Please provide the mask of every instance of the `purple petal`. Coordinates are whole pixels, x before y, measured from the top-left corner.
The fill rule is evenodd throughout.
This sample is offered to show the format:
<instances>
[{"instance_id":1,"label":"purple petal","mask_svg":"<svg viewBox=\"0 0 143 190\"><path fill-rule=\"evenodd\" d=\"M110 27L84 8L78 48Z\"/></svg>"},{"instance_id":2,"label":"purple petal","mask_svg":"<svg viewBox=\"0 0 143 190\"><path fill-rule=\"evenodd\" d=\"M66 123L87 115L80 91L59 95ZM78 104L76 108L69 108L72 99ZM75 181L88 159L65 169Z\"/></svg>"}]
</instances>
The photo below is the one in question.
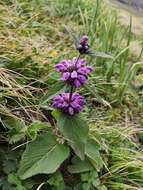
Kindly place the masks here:
<instances>
[{"instance_id":1,"label":"purple petal","mask_svg":"<svg viewBox=\"0 0 143 190\"><path fill-rule=\"evenodd\" d=\"M86 67L82 67L78 69L77 72L83 75L86 75L87 73Z\"/></svg>"},{"instance_id":2,"label":"purple petal","mask_svg":"<svg viewBox=\"0 0 143 190\"><path fill-rule=\"evenodd\" d=\"M76 102L73 102L70 104L75 110L80 111L82 109L82 105L79 105L78 102L74 101Z\"/></svg>"},{"instance_id":3,"label":"purple petal","mask_svg":"<svg viewBox=\"0 0 143 190\"><path fill-rule=\"evenodd\" d=\"M73 101L73 103L72 101L70 105L74 108L76 108L78 105L79 104L75 101Z\"/></svg>"},{"instance_id":4,"label":"purple petal","mask_svg":"<svg viewBox=\"0 0 143 190\"><path fill-rule=\"evenodd\" d=\"M72 100L79 99L80 98L84 98L78 94L80 93L74 93L72 96Z\"/></svg>"},{"instance_id":5,"label":"purple petal","mask_svg":"<svg viewBox=\"0 0 143 190\"><path fill-rule=\"evenodd\" d=\"M63 107L68 107L70 105L66 102L64 102L63 105Z\"/></svg>"},{"instance_id":6,"label":"purple petal","mask_svg":"<svg viewBox=\"0 0 143 190\"><path fill-rule=\"evenodd\" d=\"M70 61L64 60L59 63L55 65L55 67L58 71L63 72L67 71L68 68L70 63L68 62Z\"/></svg>"},{"instance_id":7,"label":"purple petal","mask_svg":"<svg viewBox=\"0 0 143 190\"><path fill-rule=\"evenodd\" d=\"M59 62L67 68L69 67L70 63L70 61L68 60L62 60L64 61Z\"/></svg>"},{"instance_id":8,"label":"purple petal","mask_svg":"<svg viewBox=\"0 0 143 190\"><path fill-rule=\"evenodd\" d=\"M84 106L84 99L77 99L73 101L75 104L78 104L82 106L83 104Z\"/></svg>"},{"instance_id":9,"label":"purple petal","mask_svg":"<svg viewBox=\"0 0 143 190\"><path fill-rule=\"evenodd\" d=\"M87 46L86 44L84 47L85 50L88 50L89 48L88 44Z\"/></svg>"},{"instance_id":10,"label":"purple petal","mask_svg":"<svg viewBox=\"0 0 143 190\"><path fill-rule=\"evenodd\" d=\"M55 102L53 104L54 109L55 108L63 108L63 103Z\"/></svg>"},{"instance_id":11,"label":"purple petal","mask_svg":"<svg viewBox=\"0 0 143 190\"><path fill-rule=\"evenodd\" d=\"M60 64L56 64L55 67L58 71L63 72L67 69L65 66L59 63Z\"/></svg>"},{"instance_id":12,"label":"purple petal","mask_svg":"<svg viewBox=\"0 0 143 190\"><path fill-rule=\"evenodd\" d=\"M64 81L67 81L69 79L70 75L70 73L69 72L65 72L65 74L64 72L61 79Z\"/></svg>"},{"instance_id":13,"label":"purple petal","mask_svg":"<svg viewBox=\"0 0 143 190\"><path fill-rule=\"evenodd\" d=\"M79 88L81 85L80 81L77 79L75 79L74 82L74 86L77 88Z\"/></svg>"},{"instance_id":14,"label":"purple petal","mask_svg":"<svg viewBox=\"0 0 143 190\"><path fill-rule=\"evenodd\" d=\"M75 110L78 112L80 112L83 108L83 106L78 105Z\"/></svg>"},{"instance_id":15,"label":"purple petal","mask_svg":"<svg viewBox=\"0 0 143 190\"><path fill-rule=\"evenodd\" d=\"M68 101L69 97L69 93L63 93L62 96L64 100L64 101Z\"/></svg>"},{"instance_id":16,"label":"purple petal","mask_svg":"<svg viewBox=\"0 0 143 190\"><path fill-rule=\"evenodd\" d=\"M68 111L70 115L74 115L74 110L71 106L70 108L69 106Z\"/></svg>"},{"instance_id":17,"label":"purple petal","mask_svg":"<svg viewBox=\"0 0 143 190\"><path fill-rule=\"evenodd\" d=\"M78 79L80 82L80 83L84 84L86 81L87 79L88 78L83 75L78 75Z\"/></svg>"},{"instance_id":18,"label":"purple petal","mask_svg":"<svg viewBox=\"0 0 143 190\"><path fill-rule=\"evenodd\" d=\"M72 79L77 78L77 72L75 71L74 70L71 74L71 78L74 78Z\"/></svg>"},{"instance_id":19,"label":"purple petal","mask_svg":"<svg viewBox=\"0 0 143 190\"><path fill-rule=\"evenodd\" d=\"M93 67L89 66L85 69L87 69L86 73L87 71L87 74L89 74L93 71Z\"/></svg>"},{"instance_id":20,"label":"purple petal","mask_svg":"<svg viewBox=\"0 0 143 190\"><path fill-rule=\"evenodd\" d=\"M76 66L75 65L77 62L78 58L76 57L75 56L72 60L71 64L72 63L71 67L72 66Z\"/></svg>"},{"instance_id":21,"label":"purple petal","mask_svg":"<svg viewBox=\"0 0 143 190\"><path fill-rule=\"evenodd\" d=\"M64 99L59 95L57 96L56 96L52 99L55 101L62 101Z\"/></svg>"},{"instance_id":22,"label":"purple petal","mask_svg":"<svg viewBox=\"0 0 143 190\"><path fill-rule=\"evenodd\" d=\"M77 64L77 68L79 68L85 65L86 65L86 60L84 59L80 59Z\"/></svg>"}]
</instances>

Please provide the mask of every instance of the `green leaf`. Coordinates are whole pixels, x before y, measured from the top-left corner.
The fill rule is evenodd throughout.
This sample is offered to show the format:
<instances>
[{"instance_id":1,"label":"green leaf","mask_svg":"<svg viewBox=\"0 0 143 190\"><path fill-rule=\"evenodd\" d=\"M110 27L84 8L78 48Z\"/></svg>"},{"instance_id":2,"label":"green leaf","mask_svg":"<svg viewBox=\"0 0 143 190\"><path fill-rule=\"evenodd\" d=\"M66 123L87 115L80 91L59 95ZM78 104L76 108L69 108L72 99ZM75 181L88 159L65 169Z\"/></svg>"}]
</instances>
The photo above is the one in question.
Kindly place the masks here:
<instances>
[{"instance_id":1,"label":"green leaf","mask_svg":"<svg viewBox=\"0 0 143 190\"><path fill-rule=\"evenodd\" d=\"M98 176L98 175L97 171L93 170L92 171L81 174L81 180L83 184L87 184L86 183L89 185L89 189L93 189L94 186L96 188L101 185L100 180Z\"/></svg>"},{"instance_id":2,"label":"green leaf","mask_svg":"<svg viewBox=\"0 0 143 190\"><path fill-rule=\"evenodd\" d=\"M53 117L54 117L57 121L61 113L60 111L55 109L55 111L54 109L51 113Z\"/></svg>"},{"instance_id":3,"label":"green leaf","mask_svg":"<svg viewBox=\"0 0 143 190\"><path fill-rule=\"evenodd\" d=\"M81 160L80 158L76 157L74 157L72 161L72 165L68 167L68 171L71 173L80 173L89 171L93 170L93 168L91 164L90 164L88 160Z\"/></svg>"},{"instance_id":4,"label":"green leaf","mask_svg":"<svg viewBox=\"0 0 143 190\"><path fill-rule=\"evenodd\" d=\"M100 171L100 170L103 166L103 161L99 151L99 147L96 142L92 139L88 139L87 144L86 142L85 153L94 167L98 170L96 171Z\"/></svg>"},{"instance_id":5,"label":"green leaf","mask_svg":"<svg viewBox=\"0 0 143 190\"><path fill-rule=\"evenodd\" d=\"M37 135L37 134L41 129L48 128L48 127L47 123L42 122L38 121L35 121L29 126L27 131L29 136L30 136L31 139L36 139Z\"/></svg>"},{"instance_id":6,"label":"green leaf","mask_svg":"<svg viewBox=\"0 0 143 190\"><path fill-rule=\"evenodd\" d=\"M16 186L18 187L14 187L9 190L27 190L24 186L20 185Z\"/></svg>"},{"instance_id":7,"label":"green leaf","mask_svg":"<svg viewBox=\"0 0 143 190\"><path fill-rule=\"evenodd\" d=\"M52 79L56 81L59 81L60 77L61 79L61 74L58 72L54 72L56 71L52 72L48 75L50 79Z\"/></svg>"},{"instance_id":8,"label":"green leaf","mask_svg":"<svg viewBox=\"0 0 143 190\"><path fill-rule=\"evenodd\" d=\"M57 190L65 190L65 186L63 177L59 171L58 171L54 174L53 175L48 181L47 180L48 184L51 184L49 185L54 186L54 189Z\"/></svg>"},{"instance_id":9,"label":"green leaf","mask_svg":"<svg viewBox=\"0 0 143 190\"><path fill-rule=\"evenodd\" d=\"M63 144L59 144L57 141L55 136L50 132L46 132L46 133L39 136L36 140L31 143L27 145L25 152L23 154L18 173L21 179L25 179L37 174L49 174L53 173L59 168L62 163L69 155L69 148Z\"/></svg>"},{"instance_id":10,"label":"green leaf","mask_svg":"<svg viewBox=\"0 0 143 190\"><path fill-rule=\"evenodd\" d=\"M6 117L8 118L2 121L5 127L11 130L12 129L13 129L17 132L21 131L23 128L23 131L27 129L26 128L24 121L19 119L20 118L14 117Z\"/></svg>"},{"instance_id":11,"label":"green leaf","mask_svg":"<svg viewBox=\"0 0 143 190\"><path fill-rule=\"evenodd\" d=\"M21 140L25 137L25 133L19 133L17 134L11 135L9 138L9 143L12 144L17 142Z\"/></svg>"},{"instance_id":12,"label":"green leaf","mask_svg":"<svg viewBox=\"0 0 143 190\"><path fill-rule=\"evenodd\" d=\"M113 59L112 55L102 52L90 51L89 54L90 55L94 57L98 57L105 58Z\"/></svg>"},{"instance_id":13,"label":"green leaf","mask_svg":"<svg viewBox=\"0 0 143 190\"><path fill-rule=\"evenodd\" d=\"M12 173L8 175L8 182L12 184L19 185L21 185L21 181L19 179L15 174Z\"/></svg>"},{"instance_id":14,"label":"green leaf","mask_svg":"<svg viewBox=\"0 0 143 190\"><path fill-rule=\"evenodd\" d=\"M24 122L24 121L16 117L6 117L6 119L2 121L3 125L10 130L8 134L9 143L11 144L17 142L21 140L25 137L25 132L26 134L27 127Z\"/></svg>"},{"instance_id":15,"label":"green leaf","mask_svg":"<svg viewBox=\"0 0 143 190\"><path fill-rule=\"evenodd\" d=\"M10 174L8 173L12 172L16 170L16 163L12 160L8 160L8 158L5 160L3 160L3 165L2 163L3 169L3 170L6 174Z\"/></svg>"},{"instance_id":16,"label":"green leaf","mask_svg":"<svg viewBox=\"0 0 143 190\"><path fill-rule=\"evenodd\" d=\"M66 114L62 113L61 114L58 120L58 125L59 129L75 152L82 160L84 160L85 148L86 140L87 142L88 130L89 130L88 127L87 123L82 119L78 116L80 115L72 116L70 116Z\"/></svg>"},{"instance_id":17,"label":"green leaf","mask_svg":"<svg viewBox=\"0 0 143 190\"><path fill-rule=\"evenodd\" d=\"M8 175L8 181L10 184L14 184L16 187L11 188L11 190L27 190L22 184L22 183L18 177L18 176L13 173L12 173Z\"/></svg>"},{"instance_id":18,"label":"green leaf","mask_svg":"<svg viewBox=\"0 0 143 190\"><path fill-rule=\"evenodd\" d=\"M97 171L93 170L94 171L88 172L81 174L81 178L82 182L86 182L87 181L92 183L94 180L98 178L98 174Z\"/></svg>"},{"instance_id":19,"label":"green leaf","mask_svg":"<svg viewBox=\"0 0 143 190\"><path fill-rule=\"evenodd\" d=\"M106 186L102 185L104 186L101 185L96 188L99 190L108 190Z\"/></svg>"}]
</instances>

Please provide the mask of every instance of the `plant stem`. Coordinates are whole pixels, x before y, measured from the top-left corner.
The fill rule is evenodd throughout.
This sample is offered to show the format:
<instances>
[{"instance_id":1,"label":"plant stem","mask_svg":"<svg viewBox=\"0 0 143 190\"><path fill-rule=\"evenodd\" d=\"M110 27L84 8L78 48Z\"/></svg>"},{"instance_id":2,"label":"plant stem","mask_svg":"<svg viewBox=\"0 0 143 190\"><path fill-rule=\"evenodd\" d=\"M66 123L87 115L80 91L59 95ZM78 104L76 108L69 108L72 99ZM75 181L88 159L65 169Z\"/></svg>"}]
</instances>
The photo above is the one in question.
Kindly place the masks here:
<instances>
[{"instance_id":1,"label":"plant stem","mask_svg":"<svg viewBox=\"0 0 143 190\"><path fill-rule=\"evenodd\" d=\"M71 102L73 90L73 86L71 86L71 88L69 98L69 102Z\"/></svg>"},{"instance_id":2,"label":"plant stem","mask_svg":"<svg viewBox=\"0 0 143 190\"><path fill-rule=\"evenodd\" d=\"M69 98L69 102L71 102L73 91L74 87L72 85L71 88ZM76 61L75 65L75 67L78 62L80 57L80 54L79 54Z\"/></svg>"},{"instance_id":3,"label":"plant stem","mask_svg":"<svg viewBox=\"0 0 143 190\"><path fill-rule=\"evenodd\" d=\"M75 65L75 67L78 62L80 57L80 54L79 54L76 61Z\"/></svg>"}]
</instances>

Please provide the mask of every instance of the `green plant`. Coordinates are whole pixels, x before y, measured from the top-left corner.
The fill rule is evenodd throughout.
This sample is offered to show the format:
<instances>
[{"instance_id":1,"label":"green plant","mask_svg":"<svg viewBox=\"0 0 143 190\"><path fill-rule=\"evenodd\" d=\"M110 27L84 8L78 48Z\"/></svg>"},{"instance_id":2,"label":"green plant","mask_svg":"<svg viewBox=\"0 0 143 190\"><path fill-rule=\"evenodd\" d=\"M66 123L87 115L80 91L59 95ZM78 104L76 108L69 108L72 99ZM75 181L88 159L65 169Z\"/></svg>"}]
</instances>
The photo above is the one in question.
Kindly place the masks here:
<instances>
[{"instance_id":1,"label":"green plant","mask_svg":"<svg viewBox=\"0 0 143 190\"><path fill-rule=\"evenodd\" d=\"M30 190L45 190L50 189L54 190L71 189L77 190L88 189L117 190L142 189L143 185L142 174L143 169L142 164L142 115L143 110L142 97L142 49L136 57L129 44L136 40L142 43L142 37L134 35L131 29L132 25L130 20L130 25L126 27L120 25L116 12L102 0L71 0L57 0L53 1L39 0L34 0L30 1L26 0L8 1L9 0L0 2L0 39L1 43L0 54L0 119L0 189L5 190ZM100 51L104 52L108 52L108 56L112 55L114 59L105 59L93 56L87 57L87 61L91 66L95 68L88 80L88 84L78 91L86 99L82 115L76 116L72 123L71 118L64 115L59 118L59 112L52 110L51 101L54 96L70 90L64 82L59 80L60 75L53 69L54 65L61 59L72 59L76 54L73 50L73 44L71 39L75 37L71 34L72 38L70 39L66 31L70 28L79 36L87 33L90 37L90 50L97 49L96 56L101 56ZM81 121L84 117L89 126L88 137L81 142L82 137L74 127L75 123L80 123L79 132L82 125L87 126L85 122ZM33 171L37 172L37 167L32 168L33 161L28 159L31 152L38 156L39 160L44 165L38 169L43 171L47 174L34 174ZM24 177L27 176L26 169L32 176L24 180L18 176ZM68 121L72 127L67 131L64 130ZM48 168L47 161L48 159L51 167L49 171L45 169ZM38 145L36 151L35 144L38 142L43 148ZM24 168L19 168L24 161ZM56 159L53 163L49 158ZM62 127L56 127L58 123ZM29 165L25 166L25 160ZM101 55L105 58L105 53ZM75 133L74 137L70 134ZM76 143L72 142L76 139ZM84 161L80 159L84 157ZM52 143L49 143L49 138ZM35 163L37 166L37 159ZM86 142L85 146L82 145ZM48 173L54 171L54 173Z\"/></svg>"}]
</instances>

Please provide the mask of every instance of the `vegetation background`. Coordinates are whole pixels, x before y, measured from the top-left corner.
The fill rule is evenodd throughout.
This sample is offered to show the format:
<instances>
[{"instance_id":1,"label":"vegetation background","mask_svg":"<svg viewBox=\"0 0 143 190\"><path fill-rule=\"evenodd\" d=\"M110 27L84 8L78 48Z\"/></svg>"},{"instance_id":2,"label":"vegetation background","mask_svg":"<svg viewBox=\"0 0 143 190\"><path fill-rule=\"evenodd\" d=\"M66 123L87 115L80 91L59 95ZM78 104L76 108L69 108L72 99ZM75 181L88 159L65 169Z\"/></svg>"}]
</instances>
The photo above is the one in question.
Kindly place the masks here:
<instances>
[{"instance_id":1,"label":"vegetation background","mask_svg":"<svg viewBox=\"0 0 143 190\"><path fill-rule=\"evenodd\" d=\"M143 49L137 52L133 51L130 45L132 42L137 41L142 45L143 41L142 35L135 35L132 31L132 20L130 17L130 24L125 27L121 26L118 20L116 11L110 7L102 0L18 0L1 0L0 3L0 166L0 189L5 190L37 190L41 189L45 190L50 189L56 190L69 189L82 190L86 189L113 190L139 190L143 189L143 96L143 72L142 55ZM83 113L90 127L90 135L97 141L100 146L95 158L98 169L93 172L82 172L82 165L79 172L71 174L62 166L56 173L50 175L42 174L23 180L20 179L17 173L21 156L28 142L36 139L37 135L44 132L50 119L51 108L51 96L56 93L59 86L55 85L58 77L54 70L54 65L64 58L69 59L76 55L73 42L66 30L65 27L69 27L79 37L85 34L89 36L91 48L100 51L112 54L113 59L95 58L88 58L89 63L95 67L95 71L90 78L88 85L80 91L86 98L86 105ZM104 164L100 167L101 161L101 157ZM79 179L77 183L75 179Z\"/></svg>"}]
</instances>

